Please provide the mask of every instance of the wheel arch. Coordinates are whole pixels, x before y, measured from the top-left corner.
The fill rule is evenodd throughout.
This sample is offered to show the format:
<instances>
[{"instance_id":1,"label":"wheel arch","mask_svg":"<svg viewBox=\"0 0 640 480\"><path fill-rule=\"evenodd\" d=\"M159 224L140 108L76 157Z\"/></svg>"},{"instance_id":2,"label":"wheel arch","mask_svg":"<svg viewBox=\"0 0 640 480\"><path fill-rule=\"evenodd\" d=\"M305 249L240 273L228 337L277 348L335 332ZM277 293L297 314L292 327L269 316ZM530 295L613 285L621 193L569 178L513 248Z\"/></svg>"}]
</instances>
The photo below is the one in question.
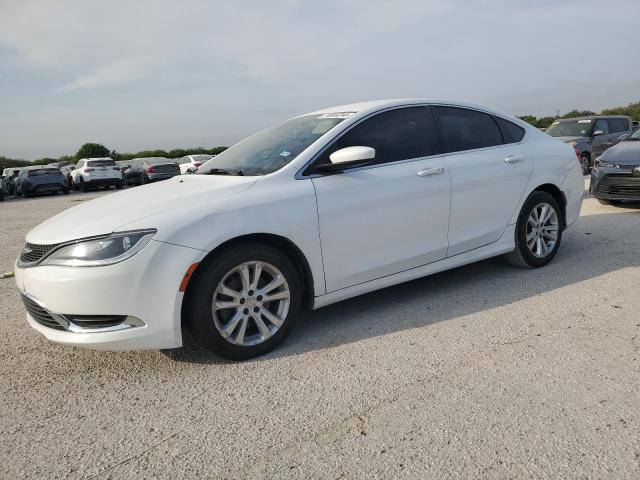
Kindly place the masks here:
<instances>
[{"instance_id":1,"label":"wheel arch","mask_svg":"<svg viewBox=\"0 0 640 480\"><path fill-rule=\"evenodd\" d=\"M182 324L184 325L187 309L183 307L188 304L188 299L191 291L191 287L195 284L194 280L203 269L200 267L213 261L227 250L242 244L257 243L269 246L276 249L286 255L298 271L303 285L303 306L308 309L312 304L315 291L313 277L310 265L306 257L302 251L294 242L287 238L279 235L267 233L255 233L251 234L247 234L232 238L222 243L209 252L199 263L192 276L187 284L182 302L181 315Z\"/></svg>"},{"instance_id":2,"label":"wheel arch","mask_svg":"<svg viewBox=\"0 0 640 480\"><path fill-rule=\"evenodd\" d=\"M561 209L562 219L562 228L565 229L566 227L566 213L567 199L565 193L558 187L554 184L550 183L545 183L533 189L531 193L538 191L546 192L547 193L554 197Z\"/></svg>"}]
</instances>

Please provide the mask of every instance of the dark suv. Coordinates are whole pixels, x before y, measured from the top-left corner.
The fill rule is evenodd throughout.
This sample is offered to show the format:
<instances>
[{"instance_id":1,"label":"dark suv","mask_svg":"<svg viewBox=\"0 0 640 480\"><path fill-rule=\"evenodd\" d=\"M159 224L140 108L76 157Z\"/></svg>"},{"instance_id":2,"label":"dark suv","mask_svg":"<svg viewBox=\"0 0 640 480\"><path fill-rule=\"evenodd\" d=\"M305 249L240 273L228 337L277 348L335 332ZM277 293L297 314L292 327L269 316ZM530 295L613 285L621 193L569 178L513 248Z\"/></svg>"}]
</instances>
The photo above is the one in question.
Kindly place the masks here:
<instances>
[{"instance_id":1,"label":"dark suv","mask_svg":"<svg viewBox=\"0 0 640 480\"><path fill-rule=\"evenodd\" d=\"M580 160L584 175L589 173L596 160L604 151L626 138L632 132L632 120L629 116L603 115L585 117L562 119L555 120L545 132L573 146Z\"/></svg>"}]
</instances>

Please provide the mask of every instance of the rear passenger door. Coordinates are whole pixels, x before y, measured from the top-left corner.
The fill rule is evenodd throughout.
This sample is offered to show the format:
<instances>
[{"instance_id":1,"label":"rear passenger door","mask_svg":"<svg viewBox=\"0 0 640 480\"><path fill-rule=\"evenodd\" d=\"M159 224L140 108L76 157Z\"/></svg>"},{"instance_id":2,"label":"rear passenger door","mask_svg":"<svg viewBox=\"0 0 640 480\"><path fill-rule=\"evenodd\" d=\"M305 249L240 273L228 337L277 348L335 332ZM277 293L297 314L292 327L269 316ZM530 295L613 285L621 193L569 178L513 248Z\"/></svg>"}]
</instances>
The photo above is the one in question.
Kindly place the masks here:
<instances>
[{"instance_id":1,"label":"rear passenger door","mask_svg":"<svg viewBox=\"0 0 640 480\"><path fill-rule=\"evenodd\" d=\"M450 220L447 256L453 256L497 241L505 230L524 192L533 168L533 159L527 157L520 142L525 134L524 129L508 121L477 110L445 106L434 106L433 110L443 142L448 153L447 162L450 172L452 187Z\"/></svg>"},{"instance_id":2,"label":"rear passenger door","mask_svg":"<svg viewBox=\"0 0 640 480\"><path fill-rule=\"evenodd\" d=\"M631 128L628 120L624 118L612 118L607 120L608 122L611 134L611 140L613 145L614 145L621 141L621 136L630 132Z\"/></svg>"}]
</instances>

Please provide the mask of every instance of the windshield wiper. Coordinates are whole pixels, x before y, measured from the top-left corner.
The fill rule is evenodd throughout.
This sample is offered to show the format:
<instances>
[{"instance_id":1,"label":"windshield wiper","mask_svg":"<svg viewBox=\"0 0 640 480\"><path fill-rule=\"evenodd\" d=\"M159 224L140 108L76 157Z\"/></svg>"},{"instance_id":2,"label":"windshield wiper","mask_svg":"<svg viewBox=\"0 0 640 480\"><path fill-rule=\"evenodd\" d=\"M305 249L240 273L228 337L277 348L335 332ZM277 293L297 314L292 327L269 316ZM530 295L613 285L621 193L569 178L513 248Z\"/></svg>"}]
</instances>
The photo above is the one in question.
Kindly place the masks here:
<instances>
[{"instance_id":1,"label":"windshield wiper","mask_svg":"<svg viewBox=\"0 0 640 480\"><path fill-rule=\"evenodd\" d=\"M240 176L244 176L244 173L240 170L230 170L217 168L213 168L201 174L204 175L225 175Z\"/></svg>"}]
</instances>

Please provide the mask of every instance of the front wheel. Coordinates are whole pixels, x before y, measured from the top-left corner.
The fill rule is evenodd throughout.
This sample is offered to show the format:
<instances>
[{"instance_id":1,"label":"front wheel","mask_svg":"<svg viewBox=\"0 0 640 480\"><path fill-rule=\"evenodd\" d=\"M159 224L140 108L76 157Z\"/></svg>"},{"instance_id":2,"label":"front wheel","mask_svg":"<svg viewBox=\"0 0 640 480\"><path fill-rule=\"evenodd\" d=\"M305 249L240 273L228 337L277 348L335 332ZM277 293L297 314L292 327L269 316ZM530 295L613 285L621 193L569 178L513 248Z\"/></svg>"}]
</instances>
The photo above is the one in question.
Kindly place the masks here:
<instances>
[{"instance_id":1,"label":"front wheel","mask_svg":"<svg viewBox=\"0 0 640 480\"><path fill-rule=\"evenodd\" d=\"M260 244L245 244L228 250L200 267L193 278L186 301L186 321L195 339L219 356L234 360L245 360L268 352L281 343L292 330L302 302L302 292L300 279L297 270L287 257L274 248Z\"/></svg>"},{"instance_id":2,"label":"front wheel","mask_svg":"<svg viewBox=\"0 0 640 480\"><path fill-rule=\"evenodd\" d=\"M563 220L562 211L554 197L547 192L537 191L530 195L522 208L516 225L515 240L515 250L504 257L514 265L527 268L536 268L544 266L551 261L557 252L561 242L562 236Z\"/></svg>"},{"instance_id":3,"label":"front wheel","mask_svg":"<svg viewBox=\"0 0 640 480\"><path fill-rule=\"evenodd\" d=\"M590 159L588 155L584 154L580 156L580 162L583 173L583 175L587 175L589 174L591 170Z\"/></svg>"}]
</instances>

